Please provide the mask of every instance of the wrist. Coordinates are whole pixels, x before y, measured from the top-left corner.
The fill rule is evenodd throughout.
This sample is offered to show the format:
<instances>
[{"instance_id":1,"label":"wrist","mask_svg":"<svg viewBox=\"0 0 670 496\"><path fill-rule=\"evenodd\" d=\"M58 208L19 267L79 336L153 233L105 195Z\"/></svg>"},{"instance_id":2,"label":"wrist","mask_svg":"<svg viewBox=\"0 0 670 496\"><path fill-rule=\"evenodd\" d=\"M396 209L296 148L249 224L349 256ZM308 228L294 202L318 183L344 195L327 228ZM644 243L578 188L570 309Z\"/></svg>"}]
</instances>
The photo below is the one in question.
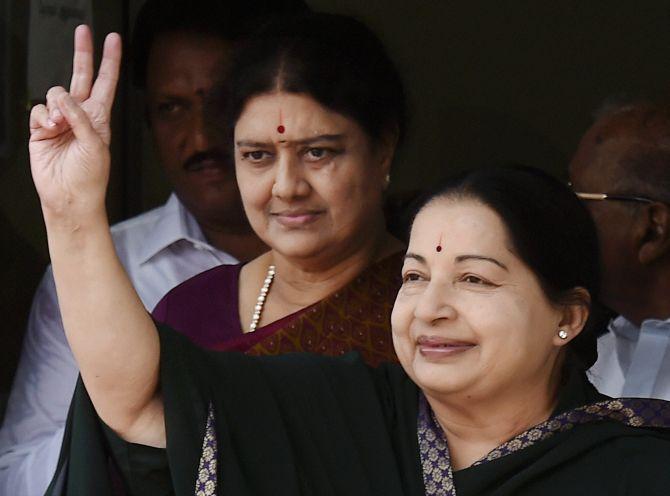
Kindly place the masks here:
<instances>
[{"instance_id":1,"label":"wrist","mask_svg":"<svg viewBox=\"0 0 670 496\"><path fill-rule=\"evenodd\" d=\"M67 236L80 236L109 230L109 224L105 205L103 205L93 208L86 208L86 206L81 206L81 208L69 208L65 209L55 208L46 208L42 206L44 220L48 237L56 236L60 237Z\"/></svg>"}]
</instances>

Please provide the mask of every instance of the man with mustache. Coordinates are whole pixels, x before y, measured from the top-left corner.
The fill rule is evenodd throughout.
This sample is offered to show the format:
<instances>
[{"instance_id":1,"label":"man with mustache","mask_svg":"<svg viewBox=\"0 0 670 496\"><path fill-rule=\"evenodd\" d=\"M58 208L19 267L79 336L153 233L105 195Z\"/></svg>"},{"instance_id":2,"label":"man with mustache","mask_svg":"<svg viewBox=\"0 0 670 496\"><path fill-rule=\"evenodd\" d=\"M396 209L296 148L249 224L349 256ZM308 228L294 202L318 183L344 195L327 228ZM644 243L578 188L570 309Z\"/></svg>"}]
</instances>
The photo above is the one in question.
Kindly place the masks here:
<instances>
[{"instance_id":1,"label":"man with mustache","mask_svg":"<svg viewBox=\"0 0 670 496\"><path fill-rule=\"evenodd\" d=\"M229 145L209 129L207 117L208 93L222 83L234 41L272 16L307 10L302 0L237 0L219 3L204 0L168 1L148 0L138 14L131 45L134 83L143 90L146 101L146 116L157 155L174 191L165 205L118 224L112 228L116 250L148 312L173 287L196 274L219 265L254 258L266 248L249 226L240 202ZM0 437L0 495L43 495L55 471L69 405L79 371L65 339L52 273L49 267L35 295L20 360Z\"/></svg>"}]
</instances>

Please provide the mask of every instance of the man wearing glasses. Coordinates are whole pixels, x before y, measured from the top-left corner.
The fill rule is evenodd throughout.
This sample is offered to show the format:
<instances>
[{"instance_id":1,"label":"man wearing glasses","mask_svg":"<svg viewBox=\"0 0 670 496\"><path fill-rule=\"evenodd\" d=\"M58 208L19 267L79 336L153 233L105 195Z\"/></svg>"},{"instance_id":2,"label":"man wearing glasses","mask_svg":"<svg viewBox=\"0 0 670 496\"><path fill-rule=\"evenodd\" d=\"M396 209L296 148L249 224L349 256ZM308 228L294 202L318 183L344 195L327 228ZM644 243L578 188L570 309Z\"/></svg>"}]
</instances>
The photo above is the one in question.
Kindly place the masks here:
<instances>
[{"instance_id":1,"label":"man wearing glasses","mask_svg":"<svg viewBox=\"0 0 670 496\"><path fill-rule=\"evenodd\" d=\"M595 222L600 242L602 259L602 278L601 301L619 315L611 323L608 330L598 341L598 360L589 373L590 379L602 393L617 397L652 397L670 400L670 105L655 103L640 102L612 109L600 116L584 136L569 167L569 173L573 188L589 209Z\"/></svg>"}]
</instances>

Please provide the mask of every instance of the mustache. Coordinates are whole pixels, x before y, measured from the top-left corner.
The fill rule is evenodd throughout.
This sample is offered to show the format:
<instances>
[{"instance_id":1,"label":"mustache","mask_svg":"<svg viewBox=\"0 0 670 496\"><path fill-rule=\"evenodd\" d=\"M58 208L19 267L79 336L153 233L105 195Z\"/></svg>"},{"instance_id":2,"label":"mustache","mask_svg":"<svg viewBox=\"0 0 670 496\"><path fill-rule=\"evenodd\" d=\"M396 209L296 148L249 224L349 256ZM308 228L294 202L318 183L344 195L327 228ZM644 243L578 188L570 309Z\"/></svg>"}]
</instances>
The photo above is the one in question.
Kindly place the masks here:
<instances>
[{"instance_id":1,"label":"mustache","mask_svg":"<svg viewBox=\"0 0 670 496\"><path fill-rule=\"evenodd\" d=\"M232 167L232 154L231 154L219 149L212 149L205 151L196 153L189 157L184 163L183 167L186 169L197 169L201 164L203 162L210 160L217 161L223 163L228 167Z\"/></svg>"}]
</instances>

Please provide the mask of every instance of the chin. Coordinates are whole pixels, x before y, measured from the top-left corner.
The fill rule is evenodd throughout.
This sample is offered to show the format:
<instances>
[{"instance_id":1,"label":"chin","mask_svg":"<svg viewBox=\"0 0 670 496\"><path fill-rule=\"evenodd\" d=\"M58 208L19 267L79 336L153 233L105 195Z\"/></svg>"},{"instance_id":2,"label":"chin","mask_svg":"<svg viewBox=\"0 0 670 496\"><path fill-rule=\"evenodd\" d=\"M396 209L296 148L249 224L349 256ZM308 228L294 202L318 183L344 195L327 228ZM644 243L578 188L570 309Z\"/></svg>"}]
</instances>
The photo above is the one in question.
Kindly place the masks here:
<instances>
[{"instance_id":1,"label":"chin","mask_svg":"<svg viewBox=\"0 0 670 496\"><path fill-rule=\"evenodd\" d=\"M328 245L319 239L318 234L314 233L301 232L281 233L274 232L269 235L265 241L270 246L276 251L287 257L298 258L311 258L319 255L327 250Z\"/></svg>"},{"instance_id":2,"label":"chin","mask_svg":"<svg viewBox=\"0 0 670 496\"><path fill-rule=\"evenodd\" d=\"M468 379L468 366L461 364L438 364L422 362L420 358L414 361L412 372L409 374L415 382L422 390L430 392L434 394L449 394L463 391L467 386L472 381Z\"/></svg>"}]
</instances>

